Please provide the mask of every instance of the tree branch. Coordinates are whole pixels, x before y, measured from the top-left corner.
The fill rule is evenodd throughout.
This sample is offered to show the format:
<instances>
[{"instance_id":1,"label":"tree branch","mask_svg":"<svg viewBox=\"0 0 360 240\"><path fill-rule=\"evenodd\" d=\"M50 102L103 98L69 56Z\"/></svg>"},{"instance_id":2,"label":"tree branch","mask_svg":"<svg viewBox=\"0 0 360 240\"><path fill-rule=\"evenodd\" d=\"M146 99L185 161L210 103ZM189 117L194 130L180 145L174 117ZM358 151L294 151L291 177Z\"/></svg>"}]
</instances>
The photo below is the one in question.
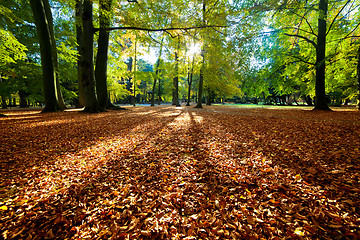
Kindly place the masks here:
<instances>
[{"instance_id":1,"label":"tree branch","mask_svg":"<svg viewBox=\"0 0 360 240\"><path fill-rule=\"evenodd\" d=\"M300 57L295 55L287 54L288 57L294 58L298 60L297 62L302 62L310 65L315 66L315 63L309 62L304 59Z\"/></svg>"},{"instance_id":2,"label":"tree branch","mask_svg":"<svg viewBox=\"0 0 360 240\"><path fill-rule=\"evenodd\" d=\"M316 34L315 34L314 30L313 30L311 25L308 21L306 17L305 19L305 15L303 16L300 15L293 11L291 11L292 13L304 20L305 20L305 21L309 27L311 31L311 35L312 34L316 36L318 35ZM300 26L298 29L300 30Z\"/></svg>"},{"instance_id":3,"label":"tree branch","mask_svg":"<svg viewBox=\"0 0 360 240\"><path fill-rule=\"evenodd\" d=\"M293 37L297 37L303 39L314 46L316 48L317 48L317 44L312 40L306 37L296 34L291 34L283 33L287 36Z\"/></svg>"},{"instance_id":4,"label":"tree branch","mask_svg":"<svg viewBox=\"0 0 360 240\"><path fill-rule=\"evenodd\" d=\"M190 30L194 29L211 28L215 28L213 27L219 28L230 27L227 25L212 25L214 26L208 25L202 25L204 26L185 27L179 27L161 28L155 29L151 28L141 27L135 27L131 26L125 27L119 27L101 28L94 28L94 30L95 32L101 30L111 31L114 30L136 30L143 31L156 32L161 31L165 32L177 30Z\"/></svg>"},{"instance_id":5,"label":"tree branch","mask_svg":"<svg viewBox=\"0 0 360 240\"><path fill-rule=\"evenodd\" d=\"M350 4L351 0L348 0L344 5L338 12L334 18L333 19L329 27L327 32L326 33L327 36L328 34L333 26L333 25L335 22L335 21L340 14L348 4L349 2Z\"/></svg>"}]
</instances>

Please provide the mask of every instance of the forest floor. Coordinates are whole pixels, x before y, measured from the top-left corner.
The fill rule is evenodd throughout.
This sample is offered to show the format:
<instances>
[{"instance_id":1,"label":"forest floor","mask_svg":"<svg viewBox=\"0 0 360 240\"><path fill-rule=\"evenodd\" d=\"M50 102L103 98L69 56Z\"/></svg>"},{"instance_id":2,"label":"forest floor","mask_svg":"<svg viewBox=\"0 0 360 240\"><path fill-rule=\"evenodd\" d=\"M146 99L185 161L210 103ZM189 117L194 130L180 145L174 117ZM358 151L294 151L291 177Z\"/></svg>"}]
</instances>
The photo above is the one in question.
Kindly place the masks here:
<instances>
[{"instance_id":1,"label":"forest floor","mask_svg":"<svg viewBox=\"0 0 360 240\"><path fill-rule=\"evenodd\" d=\"M237 108L226 106L205 106L203 110L189 107L156 106L152 107L128 107L130 111L112 111L96 114L87 114L74 111L41 114L34 110L14 110L0 111L8 116L0 119L0 239L205 239L360 239L360 112L351 110L325 112L300 109Z\"/></svg>"}]
</instances>

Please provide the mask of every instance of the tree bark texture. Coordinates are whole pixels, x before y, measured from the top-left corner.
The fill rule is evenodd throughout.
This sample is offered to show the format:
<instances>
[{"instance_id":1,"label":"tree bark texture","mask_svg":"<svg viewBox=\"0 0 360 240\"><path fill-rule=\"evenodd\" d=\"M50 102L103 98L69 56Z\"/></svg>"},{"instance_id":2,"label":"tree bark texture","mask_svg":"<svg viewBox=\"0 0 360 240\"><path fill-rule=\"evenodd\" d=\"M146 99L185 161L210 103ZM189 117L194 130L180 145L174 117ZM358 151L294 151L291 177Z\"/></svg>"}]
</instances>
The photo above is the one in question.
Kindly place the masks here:
<instances>
[{"instance_id":1,"label":"tree bark texture","mask_svg":"<svg viewBox=\"0 0 360 240\"><path fill-rule=\"evenodd\" d=\"M326 65L325 61L326 51L326 26L327 16L328 4L328 0L319 0L319 8L318 31L317 39L316 56L316 66L315 64L316 72L315 95L316 95L315 104L315 110L330 110L327 103L327 99L325 91L325 69Z\"/></svg>"},{"instance_id":2,"label":"tree bark texture","mask_svg":"<svg viewBox=\"0 0 360 240\"><path fill-rule=\"evenodd\" d=\"M66 107L61 90L60 83L60 78L58 61L57 48L56 44L54 28L53 19L49 2L49 0L43 0L46 18L48 23L50 34L52 46L51 52L52 50L52 55L53 59L55 72L56 76L56 83L59 106L63 109L66 109Z\"/></svg>"},{"instance_id":3,"label":"tree bark texture","mask_svg":"<svg viewBox=\"0 0 360 240\"><path fill-rule=\"evenodd\" d=\"M58 98L56 82L56 75L54 63L53 58L53 51L50 50L53 49L51 38L51 33L46 15L45 9L45 5L43 1L48 1L46 0L30 0L31 7L36 27L40 45L41 62L42 66L44 93L45 109L44 107L43 112L54 112L62 110L58 102Z\"/></svg>"},{"instance_id":4,"label":"tree bark texture","mask_svg":"<svg viewBox=\"0 0 360 240\"><path fill-rule=\"evenodd\" d=\"M75 13L76 33L76 38L78 46L77 47L78 54L77 63L77 70L78 90L78 98L77 107L81 108L85 106L85 98L84 87L82 83L82 67L81 62L82 56L81 58L82 50L82 35L83 37L82 20L83 4L83 0L76 0Z\"/></svg>"},{"instance_id":5,"label":"tree bark texture","mask_svg":"<svg viewBox=\"0 0 360 240\"><path fill-rule=\"evenodd\" d=\"M204 79L205 61L205 44L203 44L201 52L202 62L201 68L200 69L199 80L199 84L197 100L197 104L195 108L202 108L202 103L203 89ZM207 24L206 23L206 2L207 1L203 0L202 9L202 17L203 25ZM203 37L204 39L204 36ZM204 40L205 42L205 39Z\"/></svg>"},{"instance_id":6,"label":"tree bark texture","mask_svg":"<svg viewBox=\"0 0 360 240\"><path fill-rule=\"evenodd\" d=\"M358 51L358 57L357 55L358 60L357 67L357 72L358 88L358 110L360 110L360 45Z\"/></svg>"},{"instance_id":7,"label":"tree bark texture","mask_svg":"<svg viewBox=\"0 0 360 240\"><path fill-rule=\"evenodd\" d=\"M98 49L97 53L95 71L96 87L100 110L104 112L107 105L108 92L107 94L107 70L108 56L109 36L109 32L103 29L110 26L110 22L111 18L110 13L112 0L100 0L100 26L98 42Z\"/></svg>"},{"instance_id":8,"label":"tree bark texture","mask_svg":"<svg viewBox=\"0 0 360 240\"><path fill-rule=\"evenodd\" d=\"M175 52L175 77L173 79L173 94L172 105L179 106L180 106L179 99L178 91L179 73L179 59L178 54L180 46L180 42L178 42L178 46L176 51Z\"/></svg>"},{"instance_id":9,"label":"tree bark texture","mask_svg":"<svg viewBox=\"0 0 360 240\"><path fill-rule=\"evenodd\" d=\"M94 45L92 18L92 0L84 0L83 5L83 13L82 17L83 29L83 34L81 54L82 59L81 62L82 67L81 68L82 72L81 77L85 92L85 107L84 111L86 112L95 113L100 111L97 98L96 91L96 87L94 74L93 53L93 43Z\"/></svg>"}]
</instances>

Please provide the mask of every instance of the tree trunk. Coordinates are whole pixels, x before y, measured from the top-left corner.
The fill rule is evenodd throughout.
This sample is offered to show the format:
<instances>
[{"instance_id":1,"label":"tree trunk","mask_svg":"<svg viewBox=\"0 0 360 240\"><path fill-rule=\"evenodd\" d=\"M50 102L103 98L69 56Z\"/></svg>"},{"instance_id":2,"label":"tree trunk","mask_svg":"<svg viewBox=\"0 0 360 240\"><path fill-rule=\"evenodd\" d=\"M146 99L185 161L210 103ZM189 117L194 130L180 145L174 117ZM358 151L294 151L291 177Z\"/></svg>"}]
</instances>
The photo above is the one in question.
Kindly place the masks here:
<instances>
[{"instance_id":1,"label":"tree trunk","mask_svg":"<svg viewBox=\"0 0 360 240\"><path fill-rule=\"evenodd\" d=\"M161 103L161 82L159 77L158 79L158 105L162 104Z\"/></svg>"},{"instance_id":2,"label":"tree trunk","mask_svg":"<svg viewBox=\"0 0 360 240\"><path fill-rule=\"evenodd\" d=\"M19 102L20 108L25 108L29 107L28 103L26 99L27 98L29 94L27 93L23 90L20 90L19 89L18 94L20 98L20 104Z\"/></svg>"},{"instance_id":3,"label":"tree trunk","mask_svg":"<svg viewBox=\"0 0 360 240\"><path fill-rule=\"evenodd\" d=\"M358 51L358 57L357 55L358 59L357 68L357 72L358 88L358 110L360 110L360 45Z\"/></svg>"},{"instance_id":4,"label":"tree trunk","mask_svg":"<svg viewBox=\"0 0 360 240\"><path fill-rule=\"evenodd\" d=\"M202 48L202 54L201 52L202 60L202 65L200 69L199 82L198 94L197 99L197 103L196 108L202 108L202 104L203 88L203 83L205 63L204 51Z\"/></svg>"},{"instance_id":5,"label":"tree trunk","mask_svg":"<svg viewBox=\"0 0 360 240\"><path fill-rule=\"evenodd\" d=\"M194 57L195 59L194 55L193 57L190 70L188 74L188 89L187 102L186 106L190 106L191 91L191 87L193 79L193 75L194 63Z\"/></svg>"},{"instance_id":6,"label":"tree trunk","mask_svg":"<svg viewBox=\"0 0 360 240\"><path fill-rule=\"evenodd\" d=\"M1 96L1 103L2 109L7 109L8 108L7 105L6 100L4 96Z\"/></svg>"},{"instance_id":7,"label":"tree trunk","mask_svg":"<svg viewBox=\"0 0 360 240\"><path fill-rule=\"evenodd\" d=\"M56 82L56 75L54 63L53 58L53 52L48 50L53 48L51 38L51 33L46 16L45 9L45 3L41 0L30 0L30 2L37 30L40 46L41 61L42 67L43 78L45 107L42 112L54 112L62 110L59 105Z\"/></svg>"},{"instance_id":8,"label":"tree trunk","mask_svg":"<svg viewBox=\"0 0 360 240\"><path fill-rule=\"evenodd\" d=\"M137 40L135 40L135 52L134 61L133 68L134 66L133 75L133 106L136 106L136 76L137 66L136 68L137 62Z\"/></svg>"},{"instance_id":9,"label":"tree trunk","mask_svg":"<svg viewBox=\"0 0 360 240\"><path fill-rule=\"evenodd\" d=\"M179 75L179 60L178 55L180 48L180 40L178 36L178 44L177 49L175 52L175 76L173 79L173 94L172 105L179 106L180 106L179 99L178 89Z\"/></svg>"},{"instance_id":10,"label":"tree trunk","mask_svg":"<svg viewBox=\"0 0 360 240\"><path fill-rule=\"evenodd\" d=\"M81 66L82 64L82 82L84 87L85 97L85 107L84 111L86 112L95 113L100 111L96 94L96 89L94 73L93 54L93 47L94 41L93 37L92 12L92 0L84 0L83 7L83 13L82 17L83 25L82 53L81 55L82 57Z\"/></svg>"},{"instance_id":11,"label":"tree trunk","mask_svg":"<svg viewBox=\"0 0 360 240\"><path fill-rule=\"evenodd\" d=\"M78 98L77 107L81 108L85 106L85 98L84 87L82 83L82 66L81 62L82 56L81 58L82 50L82 38L83 34L82 25L82 19L81 21L82 15L83 1L81 0L76 0L75 14L76 30L76 38L78 46L77 47L78 54L77 61L77 70L78 90Z\"/></svg>"},{"instance_id":12,"label":"tree trunk","mask_svg":"<svg viewBox=\"0 0 360 240\"><path fill-rule=\"evenodd\" d=\"M100 26L98 42L98 48L96 60L95 73L96 85L97 95L99 103L100 109L101 111L105 111L107 104L108 93L107 92L107 72L108 54L109 36L109 32L101 28L106 28L110 26L110 13L112 1L110 0L100 0Z\"/></svg>"},{"instance_id":13,"label":"tree trunk","mask_svg":"<svg viewBox=\"0 0 360 240\"><path fill-rule=\"evenodd\" d=\"M319 8L318 31L317 39L316 56L316 66L315 64L316 72L315 95L316 95L315 104L315 108L313 109L320 110L330 110L327 103L327 99L325 91L325 70L326 62L325 64L326 46L326 24L327 18L328 0L319 0Z\"/></svg>"},{"instance_id":14,"label":"tree trunk","mask_svg":"<svg viewBox=\"0 0 360 240\"><path fill-rule=\"evenodd\" d=\"M52 54L56 76L56 86L58 98L59 105L62 109L66 109L66 107L61 90L60 83L60 77L58 63L57 47L56 44L54 29L53 19L51 11L51 8L48 0L43 0L44 5L45 9L45 13L49 28L52 46Z\"/></svg>"},{"instance_id":15,"label":"tree trunk","mask_svg":"<svg viewBox=\"0 0 360 240\"><path fill-rule=\"evenodd\" d=\"M208 92L206 99L206 105L210 106L211 104L212 98L212 94L210 90L209 89L208 87L207 89L207 94Z\"/></svg>"},{"instance_id":16,"label":"tree trunk","mask_svg":"<svg viewBox=\"0 0 360 240\"><path fill-rule=\"evenodd\" d=\"M200 69L199 81L199 85L197 97L197 104L195 108L202 108L202 104L203 88L205 64L205 45L204 42L201 50L202 64L202 65ZM205 0L203 0L202 7L202 19L204 27L206 24L206 16L205 18L206 10L206 5ZM203 37L204 39L204 35L203 33ZM205 38L203 41L205 42Z\"/></svg>"},{"instance_id":17,"label":"tree trunk","mask_svg":"<svg viewBox=\"0 0 360 240\"><path fill-rule=\"evenodd\" d=\"M158 59L156 63L156 67L154 68L156 68L154 81L152 91L151 102L151 106L155 106L155 97L156 83L159 78L159 76L158 76L160 72L159 68L161 60L163 44L163 39L165 38L162 38L160 46L160 49Z\"/></svg>"},{"instance_id":18,"label":"tree trunk","mask_svg":"<svg viewBox=\"0 0 360 240\"><path fill-rule=\"evenodd\" d=\"M161 59L161 49L160 52L159 57L157 61L156 66L155 76L152 89L151 100L151 106L155 106L155 96L156 84L158 77L159 79L158 75L160 71L159 72L159 67Z\"/></svg>"}]
</instances>

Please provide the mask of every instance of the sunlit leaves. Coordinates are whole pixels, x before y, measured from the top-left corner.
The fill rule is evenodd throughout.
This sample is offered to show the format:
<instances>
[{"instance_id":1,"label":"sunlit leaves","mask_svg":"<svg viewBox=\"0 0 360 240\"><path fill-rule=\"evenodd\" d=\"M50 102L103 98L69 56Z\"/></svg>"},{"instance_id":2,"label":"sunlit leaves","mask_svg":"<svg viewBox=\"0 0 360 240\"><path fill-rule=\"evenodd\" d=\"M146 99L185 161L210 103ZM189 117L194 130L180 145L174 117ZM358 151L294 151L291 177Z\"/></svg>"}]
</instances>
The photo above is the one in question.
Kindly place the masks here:
<instances>
[{"instance_id":1,"label":"sunlit leaves","mask_svg":"<svg viewBox=\"0 0 360 240\"><path fill-rule=\"evenodd\" d=\"M25 57L27 48L16 39L12 33L3 29L0 29L0 69L4 71L8 70L3 68L9 64L14 63L18 60L26 58Z\"/></svg>"}]
</instances>

